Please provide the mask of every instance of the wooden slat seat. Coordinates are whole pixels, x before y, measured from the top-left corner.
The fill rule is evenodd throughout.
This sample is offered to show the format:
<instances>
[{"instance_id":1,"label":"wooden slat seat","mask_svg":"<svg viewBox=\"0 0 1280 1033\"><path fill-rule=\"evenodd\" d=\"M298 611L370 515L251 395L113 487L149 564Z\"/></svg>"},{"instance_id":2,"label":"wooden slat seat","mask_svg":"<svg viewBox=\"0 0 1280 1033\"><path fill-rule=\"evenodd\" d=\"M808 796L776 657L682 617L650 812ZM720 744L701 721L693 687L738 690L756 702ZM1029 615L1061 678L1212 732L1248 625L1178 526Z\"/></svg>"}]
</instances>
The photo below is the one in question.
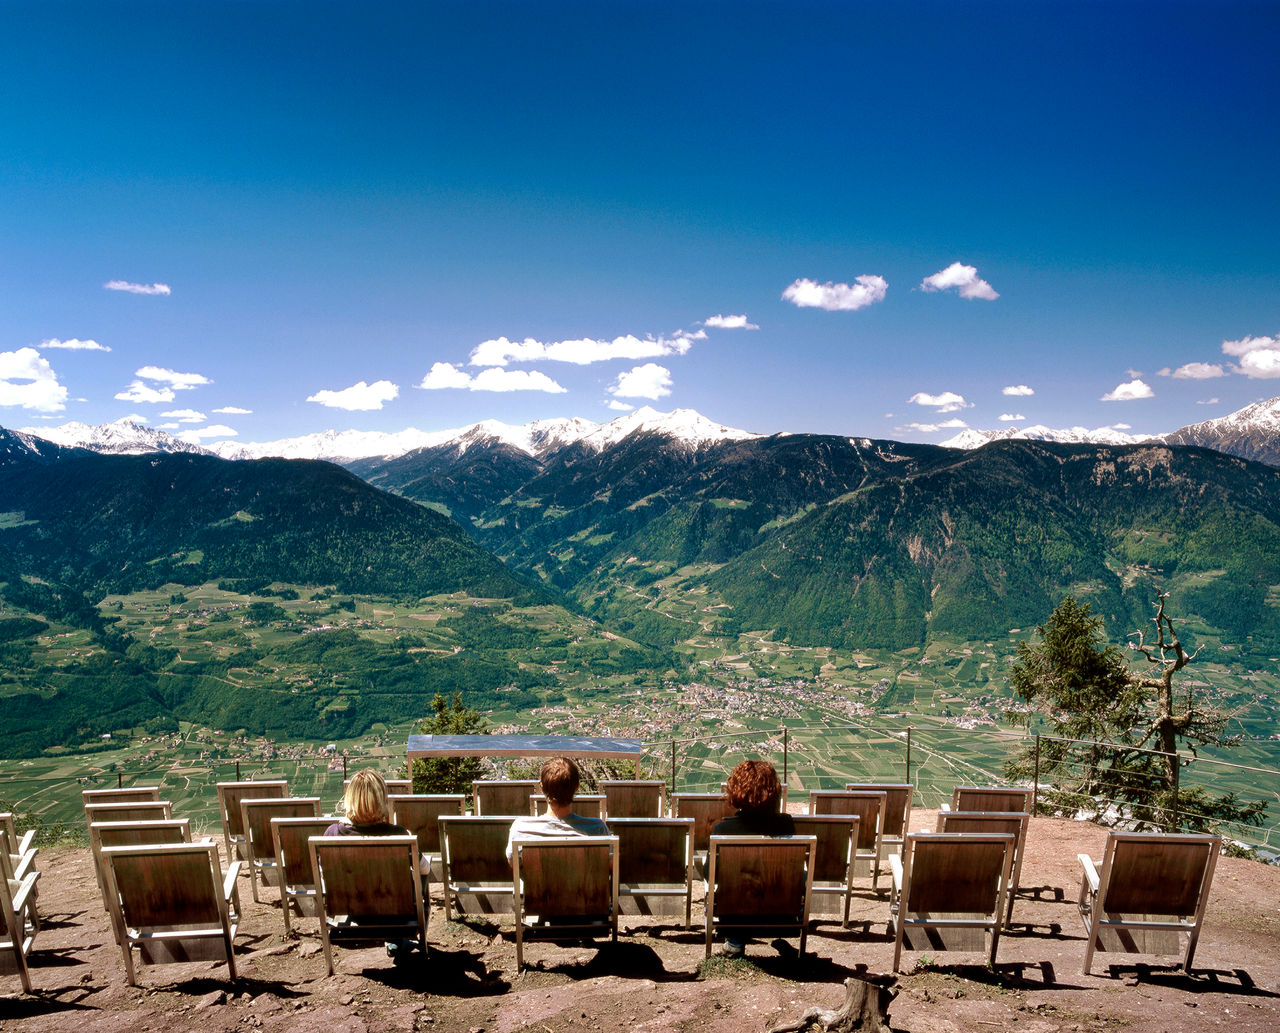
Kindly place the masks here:
<instances>
[{"instance_id":1,"label":"wooden slat seat","mask_svg":"<svg viewBox=\"0 0 1280 1033\"><path fill-rule=\"evenodd\" d=\"M262 780L254 781L221 782L216 784L226 852L229 859L245 859L243 819L240 804L243 799L270 798L285 798L288 794L287 780Z\"/></svg>"},{"instance_id":2,"label":"wooden slat seat","mask_svg":"<svg viewBox=\"0 0 1280 1033\"><path fill-rule=\"evenodd\" d=\"M236 882L240 864L233 861L225 875L221 872L216 844L208 842L102 848L102 855L112 921L122 951L128 984L138 985L133 953L137 949L142 964L159 964L200 961L226 961L231 981L237 979L233 945L240 910Z\"/></svg>"},{"instance_id":3,"label":"wooden slat seat","mask_svg":"<svg viewBox=\"0 0 1280 1033\"><path fill-rule=\"evenodd\" d=\"M30 871L20 880L0 879L0 970L17 972L24 993L31 994L33 990L27 958L38 930L32 918L34 911L32 899L40 872Z\"/></svg>"},{"instance_id":4,"label":"wooden slat seat","mask_svg":"<svg viewBox=\"0 0 1280 1033\"><path fill-rule=\"evenodd\" d=\"M1006 812L989 812L943 811L938 814L936 831L945 833L978 834L986 833L1011 834L1015 836L1014 856L1007 888L1007 906L1004 921L1006 926L1011 919L1015 896L1018 891L1029 823L1031 815L1026 811Z\"/></svg>"},{"instance_id":5,"label":"wooden slat seat","mask_svg":"<svg viewBox=\"0 0 1280 1033\"><path fill-rule=\"evenodd\" d=\"M609 937L616 943L618 922L619 842L615 835L518 840L513 845L512 865L514 886L513 905L518 973L523 969L525 939L561 942Z\"/></svg>"},{"instance_id":6,"label":"wooden slat seat","mask_svg":"<svg viewBox=\"0 0 1280 1033\"><path fill-rule=\"evenodd\" d=\"M717 822L736 813L736 809L722 793L674 793L671 797L673 816L680 818L693 818L695 823L694 832L694 853L705 857L709 848L709 841L712 829Z\"/></svg>"},{"instance_id":7,"label":"wooden slat seat","mask_svg":"<svg viewBox=\"0 0 1280 1033\"><path fill-rule=\"evenodd\" d=\"M707 878L705 943L706 955L710 956L714 937L718 934L744 938L760 936L799 937L799 954L805 952L816 839L812 836L772 837L742 836L711 836L709 842Z\"/></svg>"},{"instance_id":8,"label":"wooden slat seat","mask_svg":"<svg viewBox=\"0 0 1280 1033\"><path fill-rule=\"evenodd\" d=\"M317 915L315 878L309 847L310 837L324 835L327 828L337 820L333 817L273 817L270 822L274 854L277 859L282 913L286 937L292 936L291 913L295 909L300 916L313 916Z\"/></svg>"},{"instance_id":9,"label":"wooden slat seat","mask_svg":"<svg viewBox=\"0 0 1280 1033\"><path fill-rule=\"evenodd\" d=\"M902 854L889 855L893 887L890 912L895 935L893 971L898 972L903 944L916 951L983 951L988 941L987 962L994 965L1000 936L1016 837L1012 835L932 833L908 833Z\"/></svg>"},{"instance_id":10,"label":"wooden slat seat","mask_svg":"<svg viewBox=\"0 0 1280 1033\"><path fill-rule=\"evenodd\" d=\"M690 818L636 817L613 817L608 821L609 831L619 840L619 900L622 913L646 915L684 914L684 928L691 928L691 909L694 872L693 853L694 820Z\"/></svg>"},{"instance_id":11,"label":"wooden slat seat","mask_svg":"<svg viewBox=\"0 0 1280 1033\"><path fill-rule=\"evenodd\" d=\"M413 836L320 836L310 837L309 844L317 888L316 899L323 948L329 975L334 975L333 943L415 940L426 950L427 921L420 878L417 839Z\"/></svg>"},{"instance_id":12,"label":"wooden slat seat","mask_svg":"<svg viewBox=\"0 0 1280 1033\"><path fill-rule=\"evenodd\" d=\"M605 797L604 818L658 818L666 816L666 782L661 780L602 780L598 782L599 792Z\"/></svg>"},{"instance_id":13,"label":"wooden slat seat","mask_svg":"<svg viewBox=\"0 0 1280 1033\"><path fill-rule=\"evenodd\" d=\"M189 819L154 819L156 820L96 822L89 824L90 847L103 899L104 907L109 912L111 908L102 863L101 850L108 847L187 843L191 842Z\"/></svg>"},{"instance_id":14,"label":"wooden slat seat","mask_svg":"<svg viewBox=\"0 0 1280 1033\"><path fill-rule=\"evenodd\" d=\"M477 780L472 783L473 813L479 816L522 816L531 814L529 800L530 794L541 793L540 781L535 780Z\"/></svg>"},{"instance_id":15,"label":"wooden slat seat","mask_svg":"<svg viewBox=\"0 0 1280 1033\"><path fill-rule=\"evenodd\" d=\"M511 914L514 888L511 866L505 853L513 817L476 815L450 816L439 817L442 850L441 873L447 919L452 920L455 914Z\"/></svg>"},{"instance_id":16,"label":"wooden slat seat","mask_svg":"<svg viewBox=\"0 0 1280 1033\"><path fill-rule=\"evenodd\" d=\"M950 810L972 812L981 811L1004 812L1026 811L1030 814L1034 790L1027 788L988 786L955 786L953 792Z\"/></svg>"},{"instance_id":17,"label":"wooden slat seat","mask_svg":"<svg viewBox=\"0 0 1280 1033\"><path fill-rule=\"evenodd\" d=\"M242 799L240 804L241 814L241 826L244 832L243 853L250 875L252 894L256 903L260 901L258 886L260 881L265 886L279 886L278 860L271 832L271 820L278 817L317 817L321 814L319 797L291 797L281 798L265 797Z\"/></svg>"},{"instance_id":18,"label":"wooden slat seat","mask_svg":"<svg viewBox=\"0 0 1280 1033\"><path fill-rule=\"evenodd\" d=\"M910 827L910 817L915 786L910 783L846 783L845 789L851 791L885 792L886 797L881 835L881 860L883 861L889 852L901 851L903 840Z\"/></svg>"},{"instance_id":19,"label":"wooden slat seat","mask_svg":"<svg viewBox=\"0 0 1280 1033\"><path fill-rule=\"evenodd\" d=\"M462 794L393 794L388 797L391 809L391 821L407 829L418 838L420 853L432 859L433 876L439 878L437 873L441 854L441 843L438 819L443 815L461 815L465 813L466 796Z\"/></svg>"},{"instance_id":20,"label":"wooden slat seat","mask_svg":"<svg viewBox=\"0 0 1280 1033\"><path fill-rule=\"evenodd\" d=\"M854 864L860 821L859 815L822 814L818 815L797 815L793 817L796 834L813 836L816 842L813 864L813 874L809 908L810 915L839 915L842 927L847 927L854 877Z\"/></svg>"},{"instance_id":21,"label":"wooden slat seat","mask_svg":"<svg viewBox=\"0 0 1280 1033\"><path fill-rule=\"evenodd\" d=\"M572 804L572 812L584 817L603 819L605 797L600 794L581 794L574 796ZM540 793L530 795L530 816L546 815L549 811L549 806L544 796Z\"/></svg>"},{"instance_id":22,"label":"wooden slat seat","mask_svg":"<svg viewBox=\"0 0 1280 1033\"><path fill-rule=\"evenodd\" d=\"M1134 833L1111 830L1100 864L1084 854L1078 855L1084 870L1078 904L1088 937L1082 972L1089 975L1095 951L1164 955L1180 953L1183 942L1182 970L1189 972L1199 938L1222 837L1197 834Z\"/></svg>"},{"instance_id":23,"label":"wooden slat seat","mask_svg":"<svg viewBox=\"0 0 1280 1033\"><path fill-rule=\"evenodd\" d=\"M883 828L885 817L887 795L886 791L852 790L815 790L810 793L809 814L846 814L859 816L858 838L855 854L855 865L865 865L870 872L872 889L878 889Z\"/></svg>"}]
</instances>

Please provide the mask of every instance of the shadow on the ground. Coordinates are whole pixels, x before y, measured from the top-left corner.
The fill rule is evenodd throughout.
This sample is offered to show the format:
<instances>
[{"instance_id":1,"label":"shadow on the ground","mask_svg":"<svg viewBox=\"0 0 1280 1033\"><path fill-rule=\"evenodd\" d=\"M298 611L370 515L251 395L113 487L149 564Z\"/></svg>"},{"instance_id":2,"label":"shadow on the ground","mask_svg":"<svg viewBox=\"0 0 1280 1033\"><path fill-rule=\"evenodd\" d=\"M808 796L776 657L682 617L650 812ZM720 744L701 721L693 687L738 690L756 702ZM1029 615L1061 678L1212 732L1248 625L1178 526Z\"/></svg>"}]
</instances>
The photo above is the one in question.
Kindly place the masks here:
<instances>
[{"instance_id":1,"label":"shadow on the ground","mask_svg":"<svg viewBox=\"0 0 1280 1033\"><path fill-rule=\"evenodd\" d=\"M1272 998L1280 998L1280 993L1259 987L1246 970L1196 969L1189 973L1178 966L1155 966L1139 963L1135 964L1113 964L1108 967L1108 973L1115 978L1126 978L1139 984L1157 985L1190 994L1200 994L1211 993Z\"/></svg>"},{"instance_id":2,"label":"shadow on the ground","mask_svg":"<svg viewBox=\"0 0 1280 1033\"><path fill-rule=\"evenodd\" d=\"M1002 989L1028 990L1043 990L1051 988L1058 990L1086 989L1083 985L1059 982L1057 971L1051 962L999 962L990 967L984 964L921 965L906 975L922 975L927 973L953 976L958 979Z\"/></svg>"},{"instance_id":3,"label":"shadow on the ground","mask_svg":"<svg viewBox=\"0 0 1280 1033\"><path fill-rule=\"evenodd\" d=\"M466 949L448 950L429 945L427 956L417 952L409 955L404 963L364 968L361 972L362 977L388 987L448 997L470 998L502 995L510 989L510 981L499 971L490 971L480 956Z\"/></svg>"}]
</instances>

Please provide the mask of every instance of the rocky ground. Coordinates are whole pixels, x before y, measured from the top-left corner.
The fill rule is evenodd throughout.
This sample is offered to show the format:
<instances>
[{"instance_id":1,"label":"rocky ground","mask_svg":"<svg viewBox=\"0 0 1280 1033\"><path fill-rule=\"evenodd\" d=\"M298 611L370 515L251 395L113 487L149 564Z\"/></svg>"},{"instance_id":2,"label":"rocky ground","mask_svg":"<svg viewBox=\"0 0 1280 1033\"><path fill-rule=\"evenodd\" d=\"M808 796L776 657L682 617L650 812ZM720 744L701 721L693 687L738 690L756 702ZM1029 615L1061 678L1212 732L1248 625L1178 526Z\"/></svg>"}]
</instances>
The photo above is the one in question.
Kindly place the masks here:
<instances>
[{"instance_id":1,"label":"rocky ground","mask_svg":"<svg viewBox=\"0 0 1280 1033\"><path fill-rule=\"evenodd\" d=\"M752 1033L797 1020L810 1005L833 1007L843 1001L846 976L870 979L898 990L888 1012L892 1029L924 1033L1009 1028L1032 1033L1126 1029L1135 1032L1223 1028L1272 1032L1280 1022L1280 869L1241 859L1220 859L1193 975L1182 974L1172 959L1099 954L1092 977L1081 975L1084 943L1075 901L1080 879L1077 852L1100 857L1106 831L1084 823L1034 818L1012 927L1001 940L997 964L989 970L980 955L905 953L903 975L893 976L887 893L873 895L864 881L849 930L827 920L818 924L803 958L769 945L751 945L745 959L705 958L697 904L692 932L668 920L628 920L617 945L593 949L537 944L525 949L529 969L517 975L511 921L445 922L440 896L433 897L429 960L397 969L381 949L339 950L338 974L328 978L313 919L300 922L301 937L286 940L274 890L255 905L245 877L240 894L244 912L237 941L238 983L229 984L225 965L171 965L141 968L141 987L129 987L96 887L87 849L66 847L41 852L40 907L46 921L30 959L36 994L22 995L15 975L0 975L0 1029L17 1033L145 1033L162 1030L351 1033L440 1030L467 1033L586 1033L593 1030L694 1031ZM915 812L912 828L932 827L932 815Z\"/></svg>"}]
</instances>

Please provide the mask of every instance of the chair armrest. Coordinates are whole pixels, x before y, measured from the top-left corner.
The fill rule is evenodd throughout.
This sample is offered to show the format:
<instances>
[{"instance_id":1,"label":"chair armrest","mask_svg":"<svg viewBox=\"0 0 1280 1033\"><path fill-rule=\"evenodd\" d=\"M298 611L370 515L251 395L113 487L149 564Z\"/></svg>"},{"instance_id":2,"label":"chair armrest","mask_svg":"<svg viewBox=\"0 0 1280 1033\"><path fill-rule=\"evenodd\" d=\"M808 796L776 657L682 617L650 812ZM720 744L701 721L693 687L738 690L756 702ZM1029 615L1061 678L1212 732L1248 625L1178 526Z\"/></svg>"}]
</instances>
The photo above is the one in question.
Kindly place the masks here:
<instances>
[{"instance_id":1,"label":"chair armrest","mask_svg":"<svg viewBox=\"0 0 1280 1033\"><path fill-rule=\"evenodd\" d=\"M34 862L38 852L37 848L31 850L21 855L19 860L14 866L14 878L20 881L29 873L34 872Z\"/></svg>"},{"instance_id":2,"label":"chair armrest","mask_svg":"<svg viewBox=\"0 0 1280 1033\"><path fill-rule=\"evenodd\" d=\"M36 883L39 877L40 872L32 872L20 881L17 891L11 895L15 914L20 916L27 906L29 897L34 892Z\"/></svg>"},{"instance_id":3,"label":"chair armrest","mask_svg":"<svg viewBox=\"0 0 1280 1033\"><path fill-rule=\"evenodd\" d=\"M1086 854L1079 854L1078 858L1082 864L1084 881L1088 884L1091 893L1097 893L1100 883L1100 878L1096 867L1096 863Z\"/></svg>"},{"instance_id":4,"label":"chair armrest","mask_svg":"<svg viewBox=\"0 0 1280 1033\"><path fill-rule=\"evenodd\" d=\"M33 849L32 845L35 834L35 829L29 829L23 836L18 845L18 854L22 855Z\"/></svg>"},{"instance_id":5,"label":"chair armrest","mask_svg":"<svg viewBox=\"0 0 1280 1033\"><path fill-rule=\"evenodd\" d=\"M237 893L236 879L237 879L243 862L239 861L234 861L229 867L225 876L222 890L224 899L230 901Z\"/></svg>"}]
</instances>

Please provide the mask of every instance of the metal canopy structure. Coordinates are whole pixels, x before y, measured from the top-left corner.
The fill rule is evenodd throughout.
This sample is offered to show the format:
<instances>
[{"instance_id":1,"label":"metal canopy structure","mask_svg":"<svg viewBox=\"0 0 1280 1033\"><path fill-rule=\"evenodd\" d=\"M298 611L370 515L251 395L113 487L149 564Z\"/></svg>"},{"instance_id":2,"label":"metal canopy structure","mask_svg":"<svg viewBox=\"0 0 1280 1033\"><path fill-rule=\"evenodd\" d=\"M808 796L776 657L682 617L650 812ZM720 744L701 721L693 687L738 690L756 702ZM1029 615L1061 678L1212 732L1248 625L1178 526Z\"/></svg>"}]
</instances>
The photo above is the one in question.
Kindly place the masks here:
<instances>
[{"instance_id":1,"label":"metal canopy structure","mask_svg":"<svg viewBox=\"0 0 1280 1033\"><path fill-rule=\"evenodd\" d=\"M469 735L456 734L452 735L412 735L408 737L407 754L409 759L470 756L541 757L554 756L639 761L642 753L642 740L629 738L544 735L520 735L498 734Z\"/></svg>"}]
</instances>

